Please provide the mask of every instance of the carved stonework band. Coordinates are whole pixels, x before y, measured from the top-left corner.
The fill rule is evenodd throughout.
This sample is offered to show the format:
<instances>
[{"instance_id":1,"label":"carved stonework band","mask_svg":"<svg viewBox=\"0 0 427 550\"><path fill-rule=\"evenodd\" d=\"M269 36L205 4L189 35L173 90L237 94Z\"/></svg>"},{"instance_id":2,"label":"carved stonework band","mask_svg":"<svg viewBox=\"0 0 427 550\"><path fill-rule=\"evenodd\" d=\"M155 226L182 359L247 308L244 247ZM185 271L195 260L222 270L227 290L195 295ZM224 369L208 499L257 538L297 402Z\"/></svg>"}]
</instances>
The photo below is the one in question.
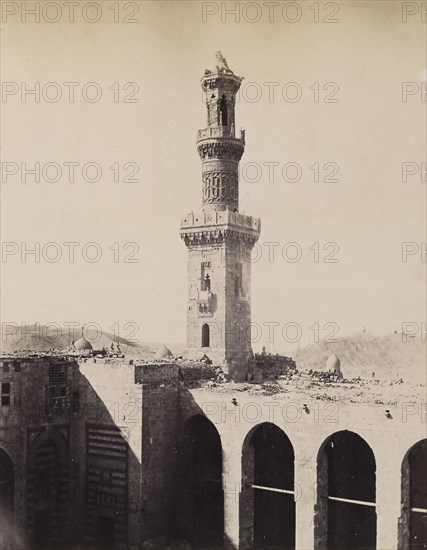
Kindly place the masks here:
<instances>
[{"instance_id":1,"label":"carved stonework band","mask_svg":"<svg viewBox=\"0 0 427 550\"><path fill-rule=\"evenodd\" d=\"M203 204L212 204L216 203L233 204L237 205L238 199L238 176L236 172L211 171L203 173Z\"/></svg>"},{"instance_id":2,"label":"carved stonework band","mask_svg":"<svg viewBox=\"0 0 427 550\"><path fill-rule=\"evenodd\" d=\"M244 146L243 142L236 140L226 140L222 141L216 140L215 142L201 143L197 147L201 160L210 159L228 159L230 160L239 161L244 151Z\"/></svg>"}]
</instances>

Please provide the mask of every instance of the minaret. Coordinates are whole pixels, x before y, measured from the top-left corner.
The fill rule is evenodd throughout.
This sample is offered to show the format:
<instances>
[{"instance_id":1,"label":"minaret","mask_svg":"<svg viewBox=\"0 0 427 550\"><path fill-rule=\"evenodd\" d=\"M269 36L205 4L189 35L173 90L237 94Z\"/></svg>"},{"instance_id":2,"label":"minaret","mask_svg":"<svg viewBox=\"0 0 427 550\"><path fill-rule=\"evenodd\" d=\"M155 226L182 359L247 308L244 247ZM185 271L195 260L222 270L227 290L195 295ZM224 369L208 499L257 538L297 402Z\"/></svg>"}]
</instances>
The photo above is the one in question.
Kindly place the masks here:
<instances>
[{"instance_id":1,"label":"minaret","mask_svg":"<svg viewBox=\"0 0 427 550\"><path fill-rule=\"evenodd\" d=\"M235 101L242 79L230 70L224 58L219 51L216 55L216 68L212 71L206 70L201 82L205 97L207 112L207 128L198 131L197 147L202 163L202 175L203 187L201 211L189 214L182 220L180 233L189 251L188 266L187 356L196 358L206 355L216 364L221 365L233 379L244 379L249 376L252 368L250 292L251 280L251 251L260 234L260 219L240 214L238 210L239 206L238 165L245 147L245 135L243 129L236 138Z\"/></svg>"}]
</instances>

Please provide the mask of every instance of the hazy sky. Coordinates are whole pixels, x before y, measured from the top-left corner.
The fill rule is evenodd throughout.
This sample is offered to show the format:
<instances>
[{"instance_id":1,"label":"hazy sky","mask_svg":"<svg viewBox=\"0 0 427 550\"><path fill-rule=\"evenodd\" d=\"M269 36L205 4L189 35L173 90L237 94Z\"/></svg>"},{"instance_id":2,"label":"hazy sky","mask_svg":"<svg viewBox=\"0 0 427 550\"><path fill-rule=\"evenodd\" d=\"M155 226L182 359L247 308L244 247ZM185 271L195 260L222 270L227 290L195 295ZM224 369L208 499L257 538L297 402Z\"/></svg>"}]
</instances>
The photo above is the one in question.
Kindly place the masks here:
<instances>
[{"instance_id":1,"label":"hazy sky","mask_svg":"<svg viewBox=\"0 0 427 550\"><path fill-rule=\"evenodd\" d=\"M11 174L6 177L3 163L2 204L2 241L9 243L2 265L2 316L4 323L96 322L106 331L117 322L126 338L125 322L139 324L138 340L184 341L186 327L187 251L178 234L181 217L201 206L201 163L196 150L196 133L207 121L199 82L206 68L213 67L215 51L221 50L233 72L245 78L236 113L237 125L246 128L246 150L241 162L240 211L262 218L262 231L252 271L252 318L262 329L256 348L268 341L267 322L279 322L273 349L287 349L279 331L288 323L299 323L302 342L313 339L312 323L320 323L320 337L325 336L324 323L337 323L340 336L365 328L378 333L400 329L402 321L425 322L425 266L420 252L425 235L425 177L420 176L426 157L426 28L420 13L401 15L419 6L404 7L399 1L321 2L279 3L274 9L266 2L102 2L98 13L84 1L76 5L73 23L62 1L40 13L40 23L19 11L21 3L7 2L10 15L3 17L2 54L3 100L2 160ZM40 162L41 181L21 181L21 163L30 168ZM82 166L93 162L103 170L99 181L83 181ZM22 262L23 243L30 249L40 242L40 262L30 255ZM40 85L40 102L28 94L22 102L21 91ZM409 251L419 250L402 263L402 242L414 243ZM402 182L402 164L406 161L415 173ZM71 183L66 163L76 162L75 181ZM75 262L70 263L68 242L75 242ZM56 167L47 163L58 163L63 175L54 183ZM137 243L136 263L123 262L136 248ZM95 169L88 165L86 179L95 179ZM337 182L322 181L335 169ZM97 263L86 260L98 252L103 254ZM226 11L236 5L241 19ZM63 255L56 263L46 261L59 252ZM140 171L124 183L137 163ZM403 82L410 93L402 102ZM74 102L69 101L70 88L74 88ZM274 241L274 258L267 251ZM123 23L124 16L139 22ZM323 262L327 255L337 263ZM318 166L320 182L314 181ZM314 261L317 246L320 262ZM99 101L88 101L101 93Z\"/></svg>"}]
</instances>

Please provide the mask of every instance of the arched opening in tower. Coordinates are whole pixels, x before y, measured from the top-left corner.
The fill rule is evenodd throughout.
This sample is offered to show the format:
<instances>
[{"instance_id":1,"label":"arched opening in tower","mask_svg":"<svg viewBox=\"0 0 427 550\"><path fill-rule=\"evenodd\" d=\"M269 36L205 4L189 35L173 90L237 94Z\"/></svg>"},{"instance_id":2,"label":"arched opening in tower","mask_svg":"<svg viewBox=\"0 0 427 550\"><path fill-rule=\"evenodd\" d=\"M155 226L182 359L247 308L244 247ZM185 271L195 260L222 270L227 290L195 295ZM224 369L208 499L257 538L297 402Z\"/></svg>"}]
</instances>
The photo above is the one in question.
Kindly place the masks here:
<instances>
[{"instance_id":1,"label":"arched opening in tower","mask_svg":"<svg viewBox=\"0 0 427 550\"><path fill-rule=\"evenodd\" d=\"M205 323L202 327L202 347L209 347L210 345L210 329L209 325Z\"/></svg>"},{"instance_id":2,"label":"arched opening in tower","mask_svg":"<svg viewBox=\"0 0 427 550\"><path fill-rule=\"evenodd\" d=\"M6 452L2 449L0 449L0 548L13 548L14 505L15 483L14 468L12 460Z\"/></svg>"},{"instance_id":3,"label":"arched opening in tower","mask_svg":"<svg viewBox=\"0 0 427 550\"><path fill-rule=\"evenodd\" d=\"M427 439L423 439L414 445L409 451L403 461L402 466L402 514L401 527L404 526L402 535L405 539L401 547L410 550L423 550L427 549L427 471L426 467L427 461Z\"/></svg>"},{"instance_id":4,"label":"arched opening in tower","mask_svg":"<svg viewBox=\"0 0 427 550\"><path fill-rule=\"evenodd\" d=\"M253 540L253 548L261 550L277 549L293 550L295 546L295 500L294 477L294 450L288 437L280 428L270 423L263 423L247 436L242 453L242 492L240 516L242 529L250 533L249 538Z\"/></svg>"},{"instance_id":5,"label":"arched opening in tower","mask_svg":"<svg viewBox=\"0 0 427 550\"><path fill-rule=\"evenodd\" d=\"M225 95L222 95L221 99L220 100L220 122L221 126L228 126L228 110L227 101Z\"/></svg>"},{"instance_id":6,"label":"arched opening in tower","mask_svg":"<svg viewBox=\"0 0 427 550\"><path fill-rule=\"evenodd\" d=\"M211 282L209 274L206 274L204 278L202 280L202 291L210 291L211 287Z\"/></svg>"},{"instance_id":7,"label":"arched opening in tower","mask_svg":"<svg viewBox=\"0 0 427 550\"><path fill-rule=\"evenodd\" d=\"M59 543L67 538L68 496L68 455L65 442L61 442L61 435L57 437L40 437L33 444L31 448L28 463L27 494L27 528L30 540L35 548L45 548L49 545Z\"/></svg>"},{"instance_id":8,"label":"arched opening in tower","mask_svg":"<svg viewBox=\"0 0 427 550\"><path fill-rule=\"evenodd\" d=\"M374 455L372 450L365 440L355 433L345 430L332 435L323 443L318 456L318 472L317 483L318 493L317 510L315 526L315 540L322 541L318 544L317 549L340 550L375 550L376 546L376 464Z\"/></svg>"},{"instance_id":9,"label":"arched opening in tower","mask_svg":"<svg viewBox=\"0 0 427 550\"><path fill-rule=\"evenodd\" d=\"M219 435L214 425L204 415L195 415L185 422L183 433L183 440L180 467L183 475L183 482L180 493L178 511L181 536L191 542L193 548L215 550L222 549L224 525L224 500L222 484L222 449Z\"/></svg>"},{"instance_id":10,"label":"arched opening in tower","mask_svg":"<svg viewBox=\"0 0 427 550\"><path fill-rule=\"evenodd\" d=\"M238 275L235 275L234 284L234 289L235 297L238 298L240 293L240 280Z\"/></svg>"}]
</instances>

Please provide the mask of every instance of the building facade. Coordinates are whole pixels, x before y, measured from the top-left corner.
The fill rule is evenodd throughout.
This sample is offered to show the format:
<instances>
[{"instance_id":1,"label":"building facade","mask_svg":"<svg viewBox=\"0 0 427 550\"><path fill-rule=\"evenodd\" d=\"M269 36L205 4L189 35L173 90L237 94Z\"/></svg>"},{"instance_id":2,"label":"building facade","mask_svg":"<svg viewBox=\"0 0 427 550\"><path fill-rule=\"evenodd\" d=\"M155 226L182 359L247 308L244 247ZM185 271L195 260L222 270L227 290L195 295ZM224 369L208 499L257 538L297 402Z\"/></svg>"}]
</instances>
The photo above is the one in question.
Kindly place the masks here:
<instances>
[{"instance_id":1,"label":"building facade","mask_svg":"<svg viewBox=\"0 0 427 550\"><path fill-rule=\"evenodd\" d=\"M62 548L167 549L182 540L180 548L197 548L245 550L275 548L330 550L421 550L427 546L426 406L410 396L396 405L351 402L365 390L347 384L345 401L337 402L332 391L345 381L331 385L330 394L315 398L289 390L283 395L251 395L226 384L212 384L215 369L198 363L162 362L135 365L123 359L48 357L2 357L0 368L2 395L0 410L0 547L4 550Z\"/></svg>"},{"instance_id":2,"label":"building facade","mask_svg":"<svg viewBox=\"0 0 427 550\"><path fill-rule=\"evenodd\" d=\"M399 381L399 399L388 399L386 390L373 401L366 381L347 382L341 375L339 359L333 358L327 376L300 375L293 360L264 354L253 358L249 338L240 332L250 326L250 251L260 234L260 221L238 212L238 163L244 150L244 134L235 135L235 97L241 82L218 53L215 71L207 71L201 82L206 95L207 128L199 132L198 145L203 175L203 203L201 212L190 214L182 220L181 234L189 253L187 345L189 357L207 356L212 362L170 358L167 348L160 350L157 361L139 363L95 351L83 337L68 351L3 355L0 364L0 550L55 549L90 550L94 548L126 550L155 549L255 550L423 550L427 549L426 403L419 392ZM258 365L257 374L269 380L251 380ZM282 393L275 392L284 376Z\"/></svg>"}]
</instances>

